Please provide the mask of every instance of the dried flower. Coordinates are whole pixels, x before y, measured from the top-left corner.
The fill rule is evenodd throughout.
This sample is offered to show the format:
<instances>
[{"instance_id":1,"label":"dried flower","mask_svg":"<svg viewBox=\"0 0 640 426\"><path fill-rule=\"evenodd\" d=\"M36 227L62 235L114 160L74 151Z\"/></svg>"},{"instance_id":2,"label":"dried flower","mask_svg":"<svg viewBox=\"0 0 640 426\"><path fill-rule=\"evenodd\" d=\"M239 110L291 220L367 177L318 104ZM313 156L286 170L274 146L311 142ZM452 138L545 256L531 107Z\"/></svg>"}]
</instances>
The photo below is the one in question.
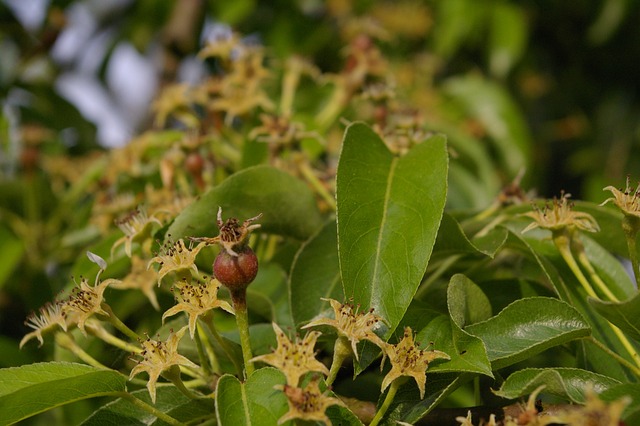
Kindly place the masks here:
<instances>
[{"instance_id":1,"label":"dried flower","mask_svg":"<svg viewBox=\"0 0 640 426\"><path fill-rule=\"evenodd\" d=\"M125 252L129 258L131 256L132 243L136 242L140 242L150 238L153 228L153 223L162 226L162 224L157 218L148 216L145 209L139 207L122 218L116 221L116 224L125 235L121 238L114 242L111 251L111 257L117 247L123 243L125 246Z\"/></svg>"},{"instance_id":2,"label":"dried flower","mask_svg":"<svg viewBox=\"0 0 640 426\"><path fill-rule=\"evenodd\" d=\"M574 230L575 228L590 232L597 232L599 229L597 222L590 214L583 212L577 212L572 210L573 204L568 201L570 195L563 192L559 199L554 196L551 207L547 202L541 211L535 204L532 212L525 213L524 215L535 220L522 231L522 234L538 227L554 231L559 231L565 229Z\"/></svg>"},{"instance_id":3,"label":"dried flower","mask_svg":"<svg viewBox=\"0 0 640 426\"><path fill-rule=\"evenodd\" d=\"M178 345L185 332L187 327L183 327L176 333L171 333L165 342L154 340L148 337L146 340L140 342L143 350L140 354L143 358L132 370L128 379L130 379L142 372L147 372L149 376L147 387L153 403L155 403L156 397L156 384L159 377L162 372L174 366L185 366L195 368L199 367L189 359L178 353Z\"/></svg>"},{"instance_id":4,"label":"dried flower","mask_svg":"<svg viewBox=\"0 0 640 426\"><path fill-rule=\"evenodd\" d=\"M365 312L357 312L359 308L347 303L342 304L335 299L322 299L330 302L334 312L334 319L326 318L320 318L312 321L303 327L303 329L323 325L334 327L340 336L349 340L353 354L358 361L358 355L356 347L357 343L362 340L368 340L383 349L385 342L372 331L382 318L374 314L372 309Z\"/></svg>"},{"instance_id":5,"label":"dried flower","mask_svg":"<svg viewBox=\"0 0 640 426\"><path fill-rule=\"evenodd\" d=\"M222 209L220 206L217 213L217 225L219 229L219 235L213 238L201 237L195 237L189 238L193 241L201 241L207 244L219 243L224 250L232 256L237 257L238 253L234 251L234 247L244 245L251 231L260 227L260 224L250 224L262 216L261 214L246 220L240 226L238 219L234 218L230 218L224 223L222 219Z\"/></svg>"},{"instance_id":6,"label":"dried flower","mask_svg":"<svg viewBox=\"0 0 640 426\"><path fill-rule=\"evenodd\" d=\"M293 343L276 323L272 323L276 335L277 343L277 348L271 353L255 357L250 361L261 361L271 365L277 368L284 373L287 379L287 384L296 387L300 378L308 372L314 371L328 375L329 371L325 365L318 361L315 357L314 347L317 340L321 333L314 331L307 333L301 342L297 337Z\"/></svg>"},{"instance_id":7,"label":"dried flower","mask_svg":"<svg viewBox=\"0 0 640 426\"><path fill-rule=\"evenodd\" d=\"M84 326L86 321L95 314L109 316L109 313L102 308L102 304L104 301L103 294L106 289L113 280L108 280L98 283L99 277L99 273L95 281L94 286L90 286L87 279L82 277L78 286L73 291L69 299L64 304L67 315L73 314L73 321L77 323L78 328L86 335Z\"/></svg>"},{"instance_id":8,"label":"dried flower","mask_svg":"<svg viewBox=\"0 0 640 426\"><path fill-rule=\"evenodd\" d=\"M206 244L204 241L193 248L191 243L187 248L182 238L174 243L168 242L163 245L162 250L162 254L157 255L149 261L147 268L157 262L160 266L158 273L158 285L160 285L162 279L171 272L175 272L179 277L188 272L197 274L198 270L195 261L197 255Z\"/></svg>"},{"instance_id":9,"label":"dried flower","mask_svg":"<svg viewBox=\"0 0 640 426\"><path fill-rule=\"evenodd\" d=\"M163 323L166 318L183 311L189 315L189 329L191 338L194 338L196 322L198 317L205 314L211 310L216 308L220 308L232 314L234 310L228 302L218 299L217 294L221 284L213 278L204 283L190 284L183 281L175 286L177 304L165 312L162 317Z\"/></svg>"},{"instance_id":10,"label":"dried flower","mask_svg":"<svg viewBox=\"0 0 640 426\"><path fill-rule=\"evenodd\" d=\"M156 284L157 277L157 273L155 270L147 268L147 262L139 256L134 255L131 259L131 270L122 280L116 279L110 279L109 287L121 290L130 289L136 289L141 291L149 300L153 307L157 310L159 310L159 306L154 288Z\"/></svg>"},{"instance_id":11,"label":"dried flower","mask_svg":"<svg viewBox=\"0 0 640 426\"><path fill-rule=\"evenodd\" d=\"M35 330L30 332L23 337L19 345L20 349L26 343L33 338L37 338L39 342L39 346L42 346L43 342L42 334L53 330L59 327L66 331L67 329L66 314L64 308L64 303L57 301L52 303L48 302L44 306L40 307L38 314L32 312L27 318L25 322L25 325Z\"/></svg>"},{"instance_id":12,"label":"dried flower","mask_svg":"<svg viewBox=\"0 0 640 426\"><path fill-rule=\"evenodd\" d=\"M450 359L449 355L443 352L435 350L423 350L419 349L418 344L414 342L414 336L411 328L406 326L403 339L398 343L394 345L388 344L384 344L384 354L389 358L391 365L391 369L384 378L382 384L381 389L382 393L393 381L402 376L414 377L420 391L420 398L424 398L426 379L426 371L430 362L436 359Z\"/></svg>"},{"instance_id":13,"label":"dried flower","mask_svg":"<svg viewBox=\"0 0 640 426\"><path fill-rule=\"evenodd\" d=\"M603 189L604 190L612 191L613 197L606 200L599 205L603 205L611 201L627 216L631 216L640 217L640 182L635 190L630 187L630 179L627 175L626 183L626 187L623 191L622 188L618 189L612 186L608 186Z\"/></svg>"},{"instance_id":14,"label":"dried flower","mask_svg":"<svg viewBox=\"0 0 640 426\"><path fill-rule=\"evenodd\" d=\"M339 399L328 395L328 392L321 392L319 388L319 378L313 378L305 388L299 388L295 386L284 385L283 387L276 387L283 390L287 398L289 406L289 411L278 420L278 425L294 419L299 419L307 421L315 421L322 422L326 425L331 425L332 423L325 413L326 409L333 405L345 405Z\"/></svg>"}]
</instances>

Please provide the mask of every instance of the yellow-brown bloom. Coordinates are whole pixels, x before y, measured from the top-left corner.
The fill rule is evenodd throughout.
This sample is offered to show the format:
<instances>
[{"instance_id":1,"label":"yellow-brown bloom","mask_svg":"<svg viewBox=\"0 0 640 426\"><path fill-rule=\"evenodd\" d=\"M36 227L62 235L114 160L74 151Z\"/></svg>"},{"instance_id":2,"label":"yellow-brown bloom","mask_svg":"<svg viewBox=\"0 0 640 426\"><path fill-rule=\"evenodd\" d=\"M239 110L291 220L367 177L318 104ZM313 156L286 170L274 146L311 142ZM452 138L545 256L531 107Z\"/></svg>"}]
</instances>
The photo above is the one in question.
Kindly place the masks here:
<instances>
[{"instance_id":1,"label":"yellow-brown bloom","mask_svg":"<svg viewBox=\"0 0 640 426\"><path fill-rule=\"evenodd\" d=\"M20 349L26 343L33 338L37 338L39 342L39 346L42 346L43 342L42 334L53 330L59 327L66 331L67 329L66 315L63 303L56 301L52 303L47 303L39 309L39 314L33 313L30 314L25 321L25 325L35 330L23 336L19 345Z\"/></svg>"},{"instance_id":2,"label":"yellow-brown bloom","mask_svg":"<svg viewBox=\"0 0 640 426\"><path fill-rule=\"evenodd\" d=\"M124 243L126 255L131 258L132 243L139 243L150 238L152 234L154 224L161 226L163 225L157 218L148 216L146 210L142 208L138 208L124 217L116 221L116 224L125 235L114 243L111 250L111 257L118 246Z\"/></svg>"},{"instance_id":3,"label":"yellow-brown bloom","mask_svg":"<svg viewBox=\"0 0 640 426\"><path fill-rule=\"evenodd\" d=\"M562 193L559 199L554 197L551 206L547 203L542 210L535 206L533 211L523 214L535 220L522 231L522 234L538 227L555 231L566 229L572 230L579 229L590 232L597 232L599 229L597 222L590 214L583 212L579 212L573 211L573 204L568 201L570 194L566 194Z\"/></svg>"},{"instance_id":4,"label":"yellow-brown bloom","mask_svg":"<svg viewBox=\"0 0 640 426\"><path fill-rule=\"evenodd\" d=\"M286 395L289 407L289 411L278 420L278 425L294 419L299 419L307 421L315 421L322 422L326 425L331 425L332 423L325 413L326 409L333 405L344 405L339 399L328 395L328 392L321 392L319 388L319 378L315 378L304 388L299 388L295 386L283 385L282 389Z\"/></svg>"},{"instance_id":5,"label":"yellow-brown bloom","mask_svg":"<svg viewBox=\"0 0 640 426\"><path fill-rule=\"evenodd\" d=\"M128 379L130 379L142 372L147 372L149 376L147 387L153 403L155 403L156 397L156 384L159 377L162 372L172 367L181 365L194 368L199 367L189 359L178 353L178 345L185 332L187 327L183 327L176 333L172 332L165 342L158 341L148 338L140 343L143 349L140 354L143 358L132 370Z\"/></svg>"},{"instance_id":6,"label":"yellow-brown bloom","mask_svg":"<svg viewBox=\"0 0 640 426\"><path fill-rule=\"evenodd\" d=\"M322 325L326 325L335 328L339 336L345 338L350 342L352 353L358 361L358 355L356 347L357 343L362 340L368 340L375 344L380 348L384 348L385 342L376 335L373 330L382 318L374 314L372 310L364 312L357 312L359 308L347 303L343 304L333 299L322 299L330 302L334 312L334 319L326 318L320 318L312 321L303 327L303 329Z\"/></svg>"},{"instance_id":7,"label":"yellow-brown bloom","mask_svg":"<svg viewBox=\"0 0 640 426\"><path fill-rule=\"evenodd\" d=\"M277 348L271 353L255 357L250 361L261 361L271 365L277 368L284 373L287 379L287 384L291 386L297 386L300 378L308 372L320 372L328 376L329 372L326 366L316 359L314 348L316 342L321 333L314 331L307 333L301 342L297 337L293 343L276 323L272 323L276 335L277 343Z\"/></svg>"},{"instance_id":8,"label":"yellow-brown bloom","mask_svg":"<svg viewBox=\"0 0 640 426\"><path fill-rule=\"evenodd\" d=\"M251 232L255 229L260 228L261 224L251 224L262 216L261 214L246 220L240 226L238 219L234 218L230 218L224 223L222 219L222 209L220 206L217 213L217 225L219 229L219 235L213 238L203 237L195 237L189 238L193 241L199 241L208 244L218 243L224 250L232 256L237 257L238 253L234 251L234 247L243 245Z\"/></svg>"},{"instance_id":9,"label":"yellow-brown bloom","mask_svg":"<svg viewBox=\"0 0 640 426\"><path fill-rule=\"evenodd\" d=\"M175 272L179 277L187 272L197 274L198 270L195 261L197 255L207 243L203 242L194 247L187 247L182 239L173 243L169 242L164 245L162 249L162 253L153 258L149 261L148 268L154 263L158 263L160 266L158 273L158 285L160 285L162 278L171 272Z\"/></svg>"},{"instance_id":10,"label":"yellow-brown bloom","mask_svg":"<svg viewBox=\"0 0 640 426\"><path fill-rule=\"evenodd\" d=\"M404 332L404 337L400 342L394 345L389 344L385 344L384 353L389 358L391 365L391 370L387 374L383 380L381 388L382 393L394 380L400 377L405 376L414 378L420 391L420 398L424 398L426 379L426 371L430 362L436 359L450 359L449 355L443 352L435 350L425 350L419 349L418 345L414 342L414 336L411 329L407 327Z\"/></svg>"},{"instance_id":11,"label":"yellow-brown bloom","mask_svg":"<svg viewBox=\"0 0 640 426\"><path fill-rule=\"evenodd\" d=\"M611 201L627 216L634 216L640 218L640 183L635 190L630 187L630 178L627 176L626 183L626 188L623 190L622 188L618 189L612 186L608 186L603 189L604 190L612 191L613 197L607 199L600 205L603 205Z\"/></svg>"},{"instance_id":12,"label":"yellow-brown bloom","mask_svg":"<svg viewBox=\"0 0 640 426\"><path fill-rule=\"evenodd\" d=\"M82 277L79 286L74 289L69 299L65 303L64 308L67 314L77 324L78 328L86 335L84 326L86 321L95 314L109 316L109 313L102 308L102 303L104 302L103 293L113 280L108 280L98 283L99 273L95 281L94 286L89 285L87 279ZM68 321L72 320L68 317Z\"/></svg>"},{"instance_id":13,"label":"yellow-brown bloom","mask_svg":"<svg viewBox=\"0 0 640 426\"><path fill-rule=\"evenodd\" d=\"M155 287L157 278L157 273L155 270L147 268L147 262L135 254L131 259L131 271L122 280L116 279L109 280L109 287L121 290L130 289L136 289L141 291L149 300L152 305L156 310L160 310L155 291Z\"/></svg>"},{"instance_id":14,"label":"yellow-brown bloom","mask_svg":"<svg viewBox=\"0 0 640 426\"><path fill-rule=\"evenodd\" d=\"M164 323L166 317L172 316L184 311L189 317L189 329L191 338L194 338L196 323L198 317L205 314L215 308L220 308L232 314L234 310L228 302L218 299L217 294L221 284L215 279L211 278L205 283L190 284L183 282L176 285L176 299L178 303L163 314L162 319Z\"/></svg>"}]
</instances>

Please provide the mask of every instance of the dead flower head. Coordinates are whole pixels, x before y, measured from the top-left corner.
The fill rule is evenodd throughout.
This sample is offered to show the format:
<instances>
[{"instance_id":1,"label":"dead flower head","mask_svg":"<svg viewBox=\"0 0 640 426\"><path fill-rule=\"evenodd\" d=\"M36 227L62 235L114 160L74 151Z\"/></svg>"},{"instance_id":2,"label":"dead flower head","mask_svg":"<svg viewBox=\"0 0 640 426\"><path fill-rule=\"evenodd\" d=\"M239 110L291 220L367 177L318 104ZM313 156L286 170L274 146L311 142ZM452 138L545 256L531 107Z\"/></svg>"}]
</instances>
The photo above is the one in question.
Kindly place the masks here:
<instances>
[{"instance_id":1,"label":"dead flower head","mask_svg":"<svg viewBox=\"0 0 640 426\"><path fill-rule=\"evenodd\" d=\"M124 243L126 255L131 258L132 243L139 243L151 237L154 223L162 227L162 223L157 218L147 215L146 209L139 207L115 222L116 224L125 235L121 238L114 242L111 251L111 257L117 247Z\"/></svg>"},{"instance_id":2,"label":"dead flower head","mask_svg":"<svg viewBox=\"0 0 640 426\"><path fill-rule=\"evenodd\" d=\"M634 216L640 218L640 182L635 190L630 187L630 179L627 175L626 186L624 190L622 188L618 189L612 186L608 186L603 189L610 191L613 195L613 197L607 199L600 205L603 205L611 201L623 212L625 216Z\"/></svg>"},{"instance_id":3,"label":"dead flower head","mask_svg":"<svg viewBox=\"0 0 640 426\"><path fill-rule=\"evenodd\" d=\"M121 290L132 289L140 290L149 300L152 305L156 310L160 310L155 291L155 287L157 278L157 273L155 270L147 268L147 262L135 254L131 259L131 271L122 279L111 279L109 287Z\"/></svg>"},{"instance_id":4,"label":"dead flower head","mask_svg":"<svg viewBox=\"0 0 640 426\"><path fill-rule=\"evenodd\" d=\"M424 398L426 379L426 372L430 362L436 359L450 359L449 355L443 352L435 350L422 350L414 340L414 335L411 328L407 327L404 332L404 336L402 340L395 345L389 344L385 344L384 353L389 359L391 364L391 369L383 380L381 388L382 393L394 380L400 377L405 376L414 378L420 391L420 398Z\"/></svg>"},{"instance_id":5,"label":"dead flower head","mask_svg":"<svg viewBox=\"0 0 640 426\"><path fill-rule=\"evenodd\" d=\"M190 284L184 281L177 284L174 288L177 304L165 312L162 317L163 322L166 317L170 317L184 311L189 317L189 329L191 338L194 339L197 318L216 308L220 308L234 315L234 311L229 303L223 300L219 300L217 294L221 284L215 279L212 278L203 283Z\"/></svg>"},{"instance_id":6,"label":"dead flower head","mask_svg":"<svg viewBox=\"0 0 640 426\"><path fill-rule=\"evenodd\" d=\"M220 206L217 213L217 225L219 229L219 235L213 238L201 237L191 237L190 240L202 242L209 244L217 243L232 256L237 257L238 253L233 249L237 246L244 245L250 233L262 225L251 223L261 218L262 214L245 220L241 226L237 218L230 218L224 223L222 219L222 209Z\"/></svg>"},{"instance_id":7,"label":"dead flower head","mask_svg":"<svg viewBox=\"0 0 640 426\"><path fill-rule=\"evenodd\" d=\"M523 215L535 220L521 232L524 233L536 228L541 228L551 230L552 232L559 231L566 229L571 230L578 229L590 232L596 232L600 229L595 219L589 213L573 211L573 203L569 202L570 194L561 193L560 198L553 198L551 206L547 203L542 210L534 205L534 210Z\"/></svg>"},{"instance_id":8,"label":"dead flower head","mask_svg":"<svg viewBox=\"0 0 640 426\"><path fill-rule=\"evenodd\" d=\"M330 302L334 312L334 319L326 318L320 318L312 321L303 327L303 329L322 325L326 325L335 328L339 336L347 339L350 343L353 354L358 361L358 355L356 347L357 343L362 340L368 340L377 345L378 347L383 348L386 343L372 331L382 319L382 318L374 314L372 309L365 312L358 312L359 306L355 307L347 302L343 304L333 299L322 299Z\"/></svg>"},{"instance_id":9,"label":"dead flower head","mask_svg":"<svg viewBox=\"0 0 640 426\"><path fill-rule=\"evenodd\" d=\"M64 302L55 301L52 303L48 302L39 309L39 313L32 312L25 321L25 325L35 330L30 332L23 337L19 345L21 349L30 339L37 338L41 347L44 342L42 334L55 330L59 327L65 331L67 330L66 313L64 309Z\"/></svg>"},{"instance_id":10,"label":"dead flower head","mask_svg":"<svg viewBox=\"0 0 640 426\"><path fill-rule=\"evenodd\" d=\"M275 332L277 341L277 347L272 353L258 356L253 358L251 362L261 361L266 363L275 367L284 373L290 386L297 386L300 378L308 372L320 372L328 376L329 372L326 366L316 359L314 348L316 342L321 333L314 331L307 333L301 341L297 338L292 342L276 323L272 323Z\"/></svg>"},{"instance_id":11,"label":"dead flower head","mask_svg":"<svg viewBox=\"0 0 640 426\"><path fill-rule=\"evenodd\" d=\"M148 338L140 342L143 350L140 354L143 358L132 370L128 379L130 379L142 372L148 373L149 377L147 387L153 403L155 403L156 397L156 383L162 372L174 366L185 366L195 368L199 367L189 359L178 353L178 345L185 332L187 327L183 327L176 333L171 332L167 340L163 342Z\"/></svg>"},{"instance_id":12,"label":"dead flower head","mask_svg":"<svg viewBox=\"0 0 640 426\"><path fill-rule=\"evenodd\" d=\"M345 405L339 399L328 395L328 392L321 392L319 388L319 378L315 377L305 388L299 388L295 386L286 385L276 387L284 391L289 405L289 411L278 420L278 425L294 419L322 422L326 425L331 425L332 423L325 413L327 408L333 405Z\"/></svg>"},{"instance_id":13,"label":"dead flower head","mask_svg":"<svg viewBox=\"0 0 640 426\"><path fill-rule=\"evenodd\" d=\"M86 278L81 277L80 282L74 290L68 300L64 302L64 309L69 317L68 321L73 320L81 331L86 335L85 327L85 322L95 314L109 316L109 313L104 310L102 306L104 300L103 293L113 280L109 279L103 281L99 283L99 275L98 273L94 285L90 286Z\"/></svg>"}]
</instances>

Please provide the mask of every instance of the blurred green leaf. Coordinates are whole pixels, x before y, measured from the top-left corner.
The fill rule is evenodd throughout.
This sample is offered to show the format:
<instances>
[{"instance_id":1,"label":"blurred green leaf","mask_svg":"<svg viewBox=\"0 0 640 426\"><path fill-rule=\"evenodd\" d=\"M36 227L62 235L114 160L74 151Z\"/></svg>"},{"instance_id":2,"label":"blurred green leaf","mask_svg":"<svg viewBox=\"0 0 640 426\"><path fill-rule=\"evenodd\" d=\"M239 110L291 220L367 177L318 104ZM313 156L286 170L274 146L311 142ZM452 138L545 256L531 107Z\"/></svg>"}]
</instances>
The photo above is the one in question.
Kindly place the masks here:
<instances>
[{"instance_id":1,"label":"blurred green leaf","mask_svg":"<svg viewBox=\"0 0 640 426\"><path fill-rule=\"evenodd\" d=\"M625 409L622 416L623 419L627 425L633 425L640 424L640 383L625 383L612 386L605 390L600 394L600 398L605 401L611 402L619 400L623 398L631 400L629 404Z\"/></svg>"},{"instance_id":2,"label":"blurred green leaf","mask_svg":"<svg viewBox=\"0 0 640 426\"><path fill-rule=\"evenodd\" d=\"M2 242L0 245L0 259L3 259L0 263L0 290L3 287L15 269L21 261L25 251L25 247L22 241L11 232L3 226L0 226L0 241Z\"/></svg>"},{"instance_id":3,"label":"blurred green leaf","mask_svg":"<svg viewBox=\"0 0 640 426\"><path fill-rule=\"evenodd\" d=\"M545 368L539 369L530 368L517 371L510 375L495 394L508 399L515 399L530 394L539 386L544 385L543 393L550 394L563 398L575 403L581 404L585 402L585 391L590 385L595 392L600 393L619 384L619 381L606 376L575 368Z\"/></svg>"},{"instance_id":4,"label":"blurred green leaf","mask_svg":"<svg viewBox=\"0 0 640 426\"><path fill-rule=\"evenodd\" d=\"M291 317L291 311L289 303L286 275L279 265L272 263L267 263L260 266L258 273L255 279L247 289L248 306L251 311L262 315L266 318L277 323L282 327L288 327L293 325ZM256 305L260 303L260 308Z\"/></svg>"},{"instance_id":5,"label":"blurred green leaf","mask_svg":"<svg viewBox=\"0 0 640 426\"><path fill-rule=\"evenodd\" d=\"M529 30L527 23L527 18L522 7L517 5L505 2L499 2L493 6L491 11L489 47L489 69L493 75L501 78L506 76L511 69L521 57L526 47Z\"/></svg>"},{"instance_id":6,"label":"blurred green leaf","mask_svg":"<svg viewBox=\"0 0 640 426\"><path fill-rule=\"evenodd\" d=\"M107 395L112 395L126 390L126 377L116 371L100 369L82 364L59 362L48 362L0 369L0 419L10 424L56 407L80 400L90 398Z\"/></svg>"},{"instance_id":7,"label":"blurred green leaf","mask_svg":"<svg viewBox=\"0 0 640 426\"><path fill-rule=\"evenodd\" d=\"M362 306L374 308L377 314L385 318L391 330L395 329L410 303L423 276L434 244L443 212L447 187L447 166L448 162L445 136L434 136L415 146L403 157L394 156L375 132L361 122L349 126L346 132L337 172L338 242L341 275L346 296Z\"/></svg>"},{"instance_id":8,"label":"blurred green leaf","mask_svg":"<svg viewBox=\"0 0 640 426\"><path fill-rule=\"evenodd\" d=\"M632 338L640 343L640 293L637 293L635 296L623 302L608 302L589 298L590 305L594 307L597 312Z\"/></svg>"},{"instance_id":9,"label":"blurred green leaf","mask_svg":"<svg viewBox=\"0 0 640 426\"><path fill-rule=\"evenodd\" d=\"M577 310L570 305L558 299L539 297L532 297L518 300L509 305L497 315L485 321L468 326L464 329L469 333L482 339L487 349L488 355L494 369L499 369L526 359L551 347L590 335L590 327Z\"/></svg>"},{"instance_id":10,"label":"blurred green leaf","mask_svg":"<svg viewBox=\"0 0 640 426\"><path fill-rule=\"evenodd\" d=\"M322 219L312 192L304 183L285 172L269 166L254 166L236 173L225 180L219 185L206 193L182 211L171 225L167 232L175 240L188 236L216 236L218 232L216 221L218 207L222 207L224 220L229 217L235 217L242 221L260 213L264 214L258 222L262 225L261 229L266 232L289 236L299 239L307 239L322 226Z\"/></svg>"}]
</instances>

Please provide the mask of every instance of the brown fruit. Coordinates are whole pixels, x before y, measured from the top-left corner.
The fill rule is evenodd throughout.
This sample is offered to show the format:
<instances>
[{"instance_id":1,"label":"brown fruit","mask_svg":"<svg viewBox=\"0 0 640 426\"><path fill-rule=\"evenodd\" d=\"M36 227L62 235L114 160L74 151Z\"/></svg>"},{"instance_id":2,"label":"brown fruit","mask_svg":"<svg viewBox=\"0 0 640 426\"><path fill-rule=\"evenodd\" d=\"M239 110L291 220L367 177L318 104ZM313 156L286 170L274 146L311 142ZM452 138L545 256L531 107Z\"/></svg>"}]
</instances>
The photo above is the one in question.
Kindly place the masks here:
<instances>
[{"instance_id":1,"label":"brown fruit","mask_svg":"<svg viewBox=\"0 0 640 426\"><path fill-rule=\"evenodd\" d=\"M236 291L246 288L256 277L258 270L258 261L257 257L253 251L248 245L241 249L235 249L239 256L234 256L223 249L216 258L213 265L213 272L215 277L224 285L232 291Z\"/></svg>"}]
</instances>

